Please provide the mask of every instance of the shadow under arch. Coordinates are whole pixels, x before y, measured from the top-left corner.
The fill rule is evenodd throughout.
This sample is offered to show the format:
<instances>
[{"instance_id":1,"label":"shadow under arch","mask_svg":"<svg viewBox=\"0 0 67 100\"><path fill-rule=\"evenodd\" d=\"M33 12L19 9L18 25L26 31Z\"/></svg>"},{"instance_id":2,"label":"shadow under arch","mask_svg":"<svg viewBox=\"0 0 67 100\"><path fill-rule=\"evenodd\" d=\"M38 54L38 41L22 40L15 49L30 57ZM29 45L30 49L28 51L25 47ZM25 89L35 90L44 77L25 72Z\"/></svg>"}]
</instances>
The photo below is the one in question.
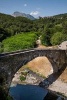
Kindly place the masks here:
<instances>
[{"instance_id":1,"label":"shadow under arch","mask_svg":"<svg viewBox=\"0 0 67 100\"><path fill-rule=\"evenodd\" d=\"M31 50L23 51L10 53L2 54L0 56L0 75L4 74L4 82L2 84L3 88L4 86L7 91L7 93L10 86L12 80L15 74L21 67L22 66L26 64L28 62L37 57L44 56L46 56L49 60L53 67L53 71L56 72L59 70L61 64L61 68L65 62L66 64L65 60L66 62L66 55L65 50L61 51L63 50L42 50L35 49Z\"/></svg>"}]
</instances>

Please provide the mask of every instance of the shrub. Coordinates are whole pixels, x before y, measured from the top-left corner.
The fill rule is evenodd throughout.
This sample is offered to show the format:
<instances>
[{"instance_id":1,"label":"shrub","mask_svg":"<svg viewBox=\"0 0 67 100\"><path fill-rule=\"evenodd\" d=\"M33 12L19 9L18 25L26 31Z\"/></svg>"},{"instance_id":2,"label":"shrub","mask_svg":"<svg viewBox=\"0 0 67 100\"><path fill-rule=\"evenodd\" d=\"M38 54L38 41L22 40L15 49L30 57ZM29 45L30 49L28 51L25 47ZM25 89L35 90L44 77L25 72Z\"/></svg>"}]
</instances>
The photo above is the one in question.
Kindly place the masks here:
<instances>
[{"instance_id":1,"label":"shrub","mask_svg":"<svg viewBox=\"0 0 67 100\"><path fill-rule=\"evenodd\" d=\"M33 33L29 32L30 33L21 33L11 37L4 40L3 39L2 45L3 43L4 52L9 52L19 50L25 49L34 48L36 42L37 36L33 31Z\"/></svg>"},{"instance_id":2,"label":"shrub","mask_svg":"<svg viewBox=\"0 0 67 100\"><path fill-rule=\"evenodd\" d=\"M20 76L20 80L23 81L27 78L24 76Z\"/></svg>"},{"instance_id":3,"label":"shrub","mask_svg":"<svg viewBox=\"0 0 67 100\"><path fill-rule=\"evenodd\" d=\"M54 45L58 45L62 42L64 41L64 35L60 32L58 32L54 34L51 39L51 44Z\"/></svg>"}]
</instances>

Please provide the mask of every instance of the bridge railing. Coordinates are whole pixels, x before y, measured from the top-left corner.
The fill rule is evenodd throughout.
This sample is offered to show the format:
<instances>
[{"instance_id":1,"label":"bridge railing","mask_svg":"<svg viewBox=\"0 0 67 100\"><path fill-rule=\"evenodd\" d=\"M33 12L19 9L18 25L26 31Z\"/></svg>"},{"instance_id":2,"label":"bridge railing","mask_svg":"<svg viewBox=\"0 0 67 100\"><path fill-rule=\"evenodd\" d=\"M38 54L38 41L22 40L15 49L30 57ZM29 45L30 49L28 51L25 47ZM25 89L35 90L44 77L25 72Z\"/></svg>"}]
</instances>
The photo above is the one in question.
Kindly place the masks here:
<instances>
[{"instance_id":1,"label":"bridge railing","mask_svg":"<svg viewBox=\"0 0 67 100\"><path fill-rule=\"evenodd\" d=\"M30 48L32 49L27 49L14 51L11 52L1 53L0 56L1 57L9 55L17 54L22 53L34 51L47 50L57 50L55 51L60 50L61 52L61 49L58 49L46 48L41 49L43 48ZM67 51L66 49L65 51ZM62 49L62 51L63 51L63 50Z\"/></svg>"},{"instance_id":2,"label":"bridge railing","mask_svg":"<svg viewBox=\"0 0 67 100\"><path fill-rule=\"evenodd\" d=\"M26 49L20 50L9 52L0 53L0 56L5 56L6 55L13 54L21 52L31 51L32 50L36 50L36 48L32 48L30 49Z\"/></svg>"}]
</instances>

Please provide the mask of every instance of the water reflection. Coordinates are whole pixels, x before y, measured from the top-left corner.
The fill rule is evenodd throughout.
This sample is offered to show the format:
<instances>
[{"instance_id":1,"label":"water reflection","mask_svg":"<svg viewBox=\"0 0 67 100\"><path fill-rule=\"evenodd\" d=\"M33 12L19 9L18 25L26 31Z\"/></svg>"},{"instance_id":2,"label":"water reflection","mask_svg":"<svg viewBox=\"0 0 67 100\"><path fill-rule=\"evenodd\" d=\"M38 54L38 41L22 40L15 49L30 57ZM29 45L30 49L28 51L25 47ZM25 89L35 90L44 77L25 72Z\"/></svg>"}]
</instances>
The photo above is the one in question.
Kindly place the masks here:
<instances>
[{"instance_id":1,"label":"water reflection","mask_svg":"<svg viewBox=\"0 0 67 100\"><path fill-rule=\"evenodd\" d=\"M17 85L10 88L10 94L13 98L15 100L43 100L46 95L48 92L49 91L38 86L32 85L23 85L17 84Z\"/></svg>"}]
</instances>

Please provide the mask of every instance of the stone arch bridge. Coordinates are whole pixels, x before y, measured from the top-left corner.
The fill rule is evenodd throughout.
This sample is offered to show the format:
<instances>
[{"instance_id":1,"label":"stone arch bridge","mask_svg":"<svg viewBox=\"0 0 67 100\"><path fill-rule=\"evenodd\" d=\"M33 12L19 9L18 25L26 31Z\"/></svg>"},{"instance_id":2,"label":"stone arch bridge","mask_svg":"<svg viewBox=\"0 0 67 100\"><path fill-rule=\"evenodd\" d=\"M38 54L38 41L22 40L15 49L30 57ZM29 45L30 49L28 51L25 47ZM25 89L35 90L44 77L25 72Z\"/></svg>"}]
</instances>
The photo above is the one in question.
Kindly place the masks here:
<instances>
[{"instance_id":1,"label":"stone arch bridge","mask_svg":"<svg viewBox=\"0 0 67 100\"><path fill-rule=\"evenodd\" d=\"M15 73L25 64L33 59L37 57L44 56L46 56L49 60L53 67L53 72L56 72L63 67L63 65L67 63L67 61L66 63L67 59L66 50L58 50L54 49L56 50L48 49L33 49L29 50L17 51L16 52L6 53L0 54L0 85L5 87L5 89L9 89L12 79L13 78Z\"/></svg>"}]
</instances>

